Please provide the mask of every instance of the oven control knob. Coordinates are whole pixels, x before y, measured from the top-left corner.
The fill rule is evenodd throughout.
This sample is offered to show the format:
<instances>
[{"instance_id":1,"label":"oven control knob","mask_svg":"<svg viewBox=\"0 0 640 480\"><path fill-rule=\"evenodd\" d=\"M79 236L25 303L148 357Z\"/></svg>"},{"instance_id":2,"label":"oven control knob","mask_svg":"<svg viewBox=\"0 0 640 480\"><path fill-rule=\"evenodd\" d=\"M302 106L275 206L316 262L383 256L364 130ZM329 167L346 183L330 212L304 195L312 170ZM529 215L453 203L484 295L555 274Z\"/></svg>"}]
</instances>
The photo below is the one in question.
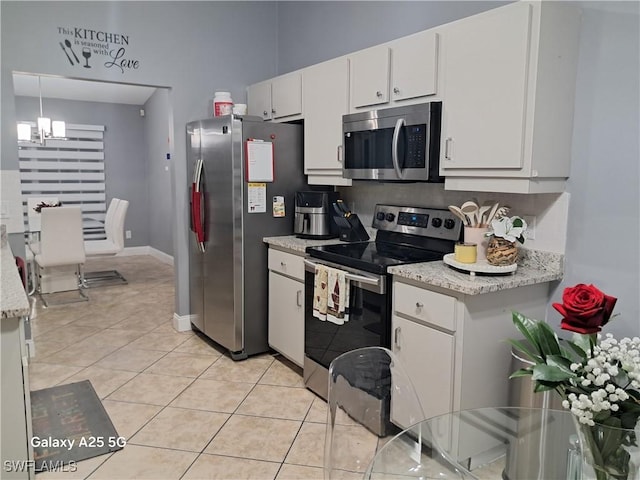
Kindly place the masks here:
<instances>
[{"instance_id":1,"label":"oven control knob","mask_svg":"<svg viewBox=\"0 0 640 480\"><path fill-rule=\"evenodd\" d=\"M380 221L383 221L385 218L385 213L383 212L378 212L376 215L376 219Z\"/></svg>"},{"instance_id":2,"label":"oven control knob","mask_svg":"<svg viewBox=\"0 0 640 480\"><path fill-rule=\"evenodd\" d=\"M395 214L391 213L387 213L386 216L386 220L389 222L393 222L395 219Z\"/></svg>"},{"instance_id":3,"label":"oven control knob","mask_svg":"<svg viewBox=\"0 0 640 480\"><path fill-rule=\"evenodd\" d=\"M444 227L447 229L453 229L455 225L455 221L452 219L446 219L444 222Z\"/></svg>"},{"instance_id":4,"label":"oven control knob","mask_svg":"<svg viewBox=\"0 0 640 480\"><path fill-rule=\"evenodd\" d=\"M436 228L439 228L442 224L442 219L438 218L433 218L431 222L432 226Z\"/></svg>"}]
</instances>

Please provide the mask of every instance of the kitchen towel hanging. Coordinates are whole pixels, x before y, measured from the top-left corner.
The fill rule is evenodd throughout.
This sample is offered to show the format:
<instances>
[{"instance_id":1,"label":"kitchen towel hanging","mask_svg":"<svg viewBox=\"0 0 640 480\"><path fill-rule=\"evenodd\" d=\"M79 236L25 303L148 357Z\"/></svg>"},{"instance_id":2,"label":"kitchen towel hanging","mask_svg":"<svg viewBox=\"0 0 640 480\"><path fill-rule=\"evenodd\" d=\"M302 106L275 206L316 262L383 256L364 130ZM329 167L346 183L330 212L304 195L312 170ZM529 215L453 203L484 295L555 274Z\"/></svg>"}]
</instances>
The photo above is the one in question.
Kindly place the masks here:
<instances>
[{"instance_id":1,"label":"kitchen towel hanging","mask_svg":"<svg viewBox=\"0 0 640 480\"><path fill-rule=\"evenodd\" d=\"M315 270L313 312L314 317L324 321L329 321L336 324L341 325L348 321L349 289L349 283L343 271L322 265L317 265Z\"/></svg>"}]
</instances>

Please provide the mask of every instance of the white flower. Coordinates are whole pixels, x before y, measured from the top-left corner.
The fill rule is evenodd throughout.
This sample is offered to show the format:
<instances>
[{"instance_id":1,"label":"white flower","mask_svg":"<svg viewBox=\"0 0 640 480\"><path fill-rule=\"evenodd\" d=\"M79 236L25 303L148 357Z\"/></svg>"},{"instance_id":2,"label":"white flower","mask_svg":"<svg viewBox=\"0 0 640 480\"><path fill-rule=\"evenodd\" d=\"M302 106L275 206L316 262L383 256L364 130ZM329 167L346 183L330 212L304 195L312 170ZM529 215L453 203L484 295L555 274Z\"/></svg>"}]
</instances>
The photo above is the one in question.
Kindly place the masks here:
<instances>
[{"instance_id":1,"label":"white flower","mask_svg":"<svg viewBox=\"0 0 640 480\"><path fill-rule=\"evenodd\" d=\"M503 238L510 242L514 242L519 239L523 239L523 235L527 228L527 223L520 217L514 216L510 218L506 217L502 217L499 219L492 220L491 227L493 231L492 234L497 237ZM514 222L518 224L522 226L514 226Z\"/></svg>"}]
</instances>

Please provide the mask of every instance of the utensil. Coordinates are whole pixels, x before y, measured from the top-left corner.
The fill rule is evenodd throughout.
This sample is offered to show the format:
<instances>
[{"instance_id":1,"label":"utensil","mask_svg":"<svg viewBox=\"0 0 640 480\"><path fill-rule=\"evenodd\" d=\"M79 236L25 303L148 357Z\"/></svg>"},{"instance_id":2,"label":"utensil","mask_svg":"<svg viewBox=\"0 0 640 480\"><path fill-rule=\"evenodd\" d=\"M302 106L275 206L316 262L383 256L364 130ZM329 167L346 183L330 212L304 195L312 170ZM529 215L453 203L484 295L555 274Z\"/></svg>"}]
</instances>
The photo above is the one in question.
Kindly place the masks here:
<instances>
[{"instance_id":1,"label":"utensil","mask_svg":"<svg viewBox=\"0 0 640 480\"><path fill-rule=\"evenodd\" d=\"M487 218L486 222L489 226L493 219L499 206L499 203L496 202L491 208L487 216Z\"/></svg>"},{"instance_id":2,"label":"utensil","mask_svg":"<svg viewBox=\"0 0 640 480\"><path fill-rule=\"evenodd\" d=\"M498 219L504 217L510 211L510 207L508 206L504 206L499 208L498 208L494 216L495 219Z\"/></svg>"},{"instance_id":3,"label":"utensil","mask_svg":"<svg viewBox=\"0 0 640 480\"><path fill-rule=\"evenodd\" d=\"M461 211L459 207L451 205L447 208L462 221L464 226L469 226L469 222L465 214Z\"/></svg>"},{"instance_id":4,"label":"utensil","mask_svg":"<svg viewBox=\"0 0 640 480\"><path fill-rule=\"evenodd\" d=\"M492 203L490 202L486 202L479 208L478 215L479 226L486 225L487 222L485 218L485 213L492 207Z\"/></svg>"},{"instance_id":5,"label":"utensil","mask_svg":"<svg viewBox=\"0 0 640 480\"><path fill-rule=\"evenodd\" d=\"M72 66L74 65L74 63L70 56L68 54L62 42L59 42L60 45L65 54L69 61Z\"/></svg>"},{"instance_id":6,"label":"utensil","mask_svg":"<svg viewBox=\"0 0 640 480\"><path fill-rule=\"evenodd\" d=\"M72 48L72 45L68 38L64 40L66 46L71 52L77 63L81 63L80 62L77 56Z\"/></svg>"},{"instance_id":7,"label":"utensil","mask_svg":"<svg viewBox=\"0 0 640 480\"><path fill-rule=\"evenodd\" d=\"M478 213L479 207L475 202L471 201L466 201L468 202L463 203L460 209L463 213L469 217L470 221L470 226L474 227L478 226L479 221L478 218Z\"/></svg>"}]
</instances>

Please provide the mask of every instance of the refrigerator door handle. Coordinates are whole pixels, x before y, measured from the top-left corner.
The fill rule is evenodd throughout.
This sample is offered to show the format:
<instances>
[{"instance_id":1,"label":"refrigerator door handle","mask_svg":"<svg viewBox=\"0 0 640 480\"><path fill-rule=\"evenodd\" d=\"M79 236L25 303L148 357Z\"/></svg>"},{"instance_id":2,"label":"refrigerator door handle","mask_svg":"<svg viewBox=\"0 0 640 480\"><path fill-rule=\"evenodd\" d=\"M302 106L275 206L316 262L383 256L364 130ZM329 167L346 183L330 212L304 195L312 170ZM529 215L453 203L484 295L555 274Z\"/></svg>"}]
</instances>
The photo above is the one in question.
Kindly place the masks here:
<instances>
[{"instance_id":1,"label":"refrigerator door handle","mask_svg":"<svg viewBox=\"0 0 640 480\"><path fill-rule=\"evenodd\" d=\"M194 180L192 184L191 213L193 229L199 249L203 254L205 251L205 237L202 206L202 187L201 189L203 162L202 159L197 159L194 171Z\"/></svg>"}]
</instances>

